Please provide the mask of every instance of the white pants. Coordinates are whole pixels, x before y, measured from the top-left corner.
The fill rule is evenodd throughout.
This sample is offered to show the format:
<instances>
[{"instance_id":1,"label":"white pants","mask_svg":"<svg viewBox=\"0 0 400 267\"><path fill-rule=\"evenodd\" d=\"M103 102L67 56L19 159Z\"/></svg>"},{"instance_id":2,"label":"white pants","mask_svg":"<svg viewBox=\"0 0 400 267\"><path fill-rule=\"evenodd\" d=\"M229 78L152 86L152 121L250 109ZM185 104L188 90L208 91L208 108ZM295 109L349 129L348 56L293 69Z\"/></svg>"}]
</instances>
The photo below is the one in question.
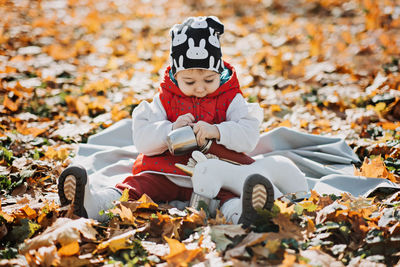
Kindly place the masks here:
<instances>
[{"instance_id":1,"label":"white pants","mask_svg":"<svg viewBox=\"0 0 400 267\"><path fill-rule=\"evenodd\" d=\"M105 215L99 215L99 212L103 210L105 211L113 207L113 201L119 200L122 194L118 189L110 187L94 192L87 193L89 190L85 190L84 206L89 218L102 222L106 221L108 217Z\"/></svg>"}]
</instances>

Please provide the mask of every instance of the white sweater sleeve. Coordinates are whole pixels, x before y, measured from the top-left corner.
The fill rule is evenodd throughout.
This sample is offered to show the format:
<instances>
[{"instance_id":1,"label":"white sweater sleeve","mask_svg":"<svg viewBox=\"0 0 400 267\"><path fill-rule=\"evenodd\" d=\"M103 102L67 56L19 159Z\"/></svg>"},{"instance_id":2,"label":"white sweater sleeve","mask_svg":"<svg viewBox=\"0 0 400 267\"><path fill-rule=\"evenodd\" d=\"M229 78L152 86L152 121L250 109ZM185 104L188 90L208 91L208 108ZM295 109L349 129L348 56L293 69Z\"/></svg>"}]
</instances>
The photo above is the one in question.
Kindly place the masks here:
<instances>
[{"instance_id":1,"label":"white sweater sleeve","mask_svg":"<svg viewBox=\"0 0 400 267\"><path fill-rule=\"evenodd\" d=\"M255 103L247 103L241 94L237 94L229 106L226 115L226 121L216 125L220 133L220 140L216 142L223 145L227 148L239 152L251 152L256 146L258 142L260 134L260 130L259 127L263 119L263 112L260 106Z\"/></svg>"},{"instance_id":2,"label":"white sweater sleeve","mask_svg":"<svg viewBox=\"0 0 400 267\"><path fill-rule=\"evenodd\" d=\"M134 143L139 152L149 156L160 154L168 149L166 138L168 134L172 129L172 123L167 120L166 112L159 99L159 94L157 94L151 103L143 101L135 108L132 114L133 140Z\"/></svg>"}]
</instances>

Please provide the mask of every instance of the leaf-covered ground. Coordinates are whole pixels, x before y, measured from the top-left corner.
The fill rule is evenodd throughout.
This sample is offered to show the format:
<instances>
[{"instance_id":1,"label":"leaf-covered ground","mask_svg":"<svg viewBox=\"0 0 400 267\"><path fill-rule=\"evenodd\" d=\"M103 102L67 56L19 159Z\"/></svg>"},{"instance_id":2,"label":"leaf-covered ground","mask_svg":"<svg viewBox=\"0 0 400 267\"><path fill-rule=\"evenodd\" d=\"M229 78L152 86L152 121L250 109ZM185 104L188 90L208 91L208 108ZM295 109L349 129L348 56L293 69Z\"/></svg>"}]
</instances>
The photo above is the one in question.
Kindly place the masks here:
<instances>
[{"instance_id":1,"label":"leaf-covered ground","mask_svg":"<svg viewBox=\"0 0 400 267\"><path fill-rule=\"evenodd\" d=\"M209 265L262 266L269 265L340 266L344 265L359 266L400 265L400 193L382 192L369 199L347 195L337 196L318 196L314 191L310 198L295 204L278 199L272 211L261 211L263 217L253 228L244 230L240 226L227 224L223 217L207 218L206 212L189 209L182 211L154 203L145 197L134 202L123 199L108 213L111 219L106 225L91 220L73 218L70 207L59 208L56 189L57 178L73 156L78 143L87 141L87 137L128 116L139 101L152 99L169 58L169 28L188 16L217 15L224 24L226 31L221 40L224 58L236 67L244 94L249 101L260 103L266 113L261 131L267 131L279 126L287 126L304 132L345 137L348 143L365 163L355 167L355 173L399 182L400 166L400 2L396 0L258 0L192 1L74 0L0 0L0 260L0 266L17 265L25 266L138 265Z\"/></svg>"}]
</instances>

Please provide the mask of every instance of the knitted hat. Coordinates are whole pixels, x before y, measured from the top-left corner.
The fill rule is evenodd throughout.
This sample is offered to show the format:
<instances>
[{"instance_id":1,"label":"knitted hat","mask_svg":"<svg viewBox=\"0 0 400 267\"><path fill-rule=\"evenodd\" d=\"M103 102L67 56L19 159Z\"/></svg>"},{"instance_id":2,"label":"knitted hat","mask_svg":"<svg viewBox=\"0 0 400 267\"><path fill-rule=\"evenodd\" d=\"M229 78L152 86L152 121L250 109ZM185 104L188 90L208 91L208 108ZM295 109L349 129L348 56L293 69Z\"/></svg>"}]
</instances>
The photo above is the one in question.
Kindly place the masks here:
<instances>
[{"instance_id":1,"label":"knitted hat","mask_svg":"<svg viewBox=\"0 0 400 267\"><path fill-rule=\"evenodd\" d=\"M209 16L207 17L189 17L181 24L176 24L171 28L170 33L172 39L170 55L171 65L173 75L182 70L195 68L206 69L221 73L224 69L219 39L219 35L223 34L224 30L224 26L216 16Z\"/></svg>"}]
</instances>

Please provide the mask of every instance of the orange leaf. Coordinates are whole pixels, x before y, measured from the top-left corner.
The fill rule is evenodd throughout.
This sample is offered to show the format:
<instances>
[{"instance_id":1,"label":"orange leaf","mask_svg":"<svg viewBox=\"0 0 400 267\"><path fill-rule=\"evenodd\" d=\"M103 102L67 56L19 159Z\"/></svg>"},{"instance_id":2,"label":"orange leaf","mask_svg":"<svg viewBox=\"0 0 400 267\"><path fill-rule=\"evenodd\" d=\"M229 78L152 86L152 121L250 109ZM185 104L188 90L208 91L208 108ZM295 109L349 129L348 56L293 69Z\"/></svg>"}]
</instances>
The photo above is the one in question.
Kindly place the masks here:
<instances>
[{"instance_id":1,"label":"orange leaf","mask_svg":"<svg viewBox=\"0 0 400 267\"><path fill-rule=\"evenodd\" d=\"M1 206L1 198L0 200L0 217L2 217L9 223L11 223L14 219L14 217L2 211Z\"/></svg>"},{"instance_id":2,"label":"orange leaf","mask_svg":"<svg viewBox=\"0 0 400 267\"><path fill-rule=\"evenodd\" d=\"M73 242L63 246L58 250L58 255L61 256L71 256L79 253L80 248L79 245L78 241L73 241Z\"/></svg>"},{"instance_id":3,"label":"orange leaf","mask_svg":"<svg viewBox=\"0 0 400 267\"><path fill-rule=\"evenodd\" d=\"M31 208L27 205L21 209L23 210L21 211L25 211L24 212L28 218L32 219L36 218L37 214L36 211Z\"/></svg>"},{"instance_id":4,"label":"orange leaf","mask_svg":"<svg viewBox=\"0 0 400 267\"><path fill-rule=\"evenodd\" d=\"M7 95L6 95L3 102L4 107L14 112L18 110L19 106L20 105L16 102L20 102L18 100L15 102L14 102L10 99L9 99Z\"/></svg>"},{"instance_id":5,"label":"orange leaf","mask_svg":"<svg viewBox=\"0 0 400 267\"><path fill-rule=\"evenodd\" d=\"M270 107L271 112L277 112L281 111L281 107L280 106L276 104L272 104Z\"/></svg>"},{"instance_id":6,"label":"orange leaf","mask_svg":"<svg viewBox=\"0 0 400 267\"><path fill-rule=\"evenodd\" d=\"M285 121L280 122L278 126L279 127L290 127L288 128L292 127L292 125L290 121L289 120L285 120Z\"/></svg>"},{"instance_id":7,"label":"orange leaf","mask_svg":"<svg viewBox=\"0 0 400 267\"><path fill-rule=\"evenodd\" d=\"M184 244L175 239L171 239L167 237L164 237L165 239L168 243L170 250L170 254L165 257L168 263L174 266L188 266L188 264L196 258L200 257L203 255L202 250L201 248L197 248L192 250L187 250Z\"/></svg>"},{"instance_id":8,"label":"orange leaf","mask_svg":"<svg viewBox=\"0 0 400 267\"><path fill-rule=\"evenodd\" d=\"M52 147L48 147L48 148L45 153L45 157L50 159L54 159L57 155L57 154L56 150Z\"/></svg>"},{"instance_id":9,"label":"orange leaf","mask_svg":"<svg viewBox=\"0 0 400 267\"><path fill-rule=\"evenodd\" d=\"M175 239L169 238L165 236L164 237L164 238L167 242L169 246L170 250L170 252L168 256L166 256L166 258L170 258L176 255L185 251L186 250L186 246L182 243L179 241Z\"/></svg>"},{"instance_id":10,"label":"orange leaf","mask_svg":"<svg viewBox=\"0 0 400 267\"><path fill-rule=\"evenodd\" d=\"M45 132L46 132L46 129L42 129L34 127L28 128L27 126L27 122L23 122L25 123L17 123L16 126L18 132L24 135L31 135L34 137L36 137Z\"/></svg>"},{"instance_id":11,"label":"orange leaf","mask_svg":"<svg viewBox=\"0 0 400 267\"><path fill-rule=\"evenodd\" d=\"M48 147L46 151L45 152L45 156L47 159L60 160L64 160L68 157L69 153L68 149L66 148L60 148L57 150L53 147Z\"/></svg>"},{"instance_id":12,"label":"orange leaf","mask_svg":"<svg viewBox=\"0 0 400 267\"><path fill-rule=\"evenodd\" d=\"M76 109L79 115L87 115L89 114L89 110L87 104L89 102L90 102L89 98L86 94L85 96L81 96L77 99L76 104Z\"/></svg>"},{"instance_id":13,"label":"orange leaf","mask_svg":"<svg viewBox=\"0 0 400 267\"><path fill-rule=\"evenodd\" d=\"M144 194L143 194L139 200L136 201L140 203L139 206L137 208L153 209L157 209L158 205L155 203L154 202L148 195Z\"/></svg>"},{"instance_id":14,"label":"orange leaf","mask_svg":"<svg viewBox=\"0 0 400 267\"><path fill-rule=\"evenodd\" d=\"M76 56L76 50L57 44L52 44L45 48L47 49L44 50L47 50L48 54L56 60L64 60L72 58Z\"/></svg>"},{"instance_id":15,"label":"orange leaf","mask_svg":"<svg viewBox=\"0 0 400 267\"><path fill-rule=\"evenodd\" d=\"M284 258L281 265L279 266L282 267L288 267L293 266L296 261L296 256L292 254L290 254L286 252L285 251Z\"/></svg>"},{"instance_id":16,"label":"orange leaf","mask_svg":"<svg viewBox=\"0 0 400 267\"><path fill-rule=\"evenodd\" d=\"M116 122L122 119L129 117L129 115L130 115L128 111L122 109L123 107L117 104L112 107L111 113L111 117L114 122Z\"/></svg>"},{"instance_id":17,"label":"orange leaf","mask_svg":"<svg viewBox=\"0 0 400 267\"><path fill-rule=\"evenodd\" d=\"M360 166L360 171L356 169L355 170L354 174L360 176L370 177L375 178L385 178L391 180L389 181L397 182L397 181L392 173L391 173L387 170L382 158L380 156L372 159L365 158L363 163L361 167Z\"/></svg>"},{"instance_id":18,"label":"orange leaf","mask_svg":"<svg viewBox=\"0 0 400 267\"><path fill-rule=\"evenodd\" d=\"M399 126L400 128L400 122L392 123L394 122L380 122L379 124L381 125L383 129L388 130L396 130Z\"/></svg>"}]
</instances>

